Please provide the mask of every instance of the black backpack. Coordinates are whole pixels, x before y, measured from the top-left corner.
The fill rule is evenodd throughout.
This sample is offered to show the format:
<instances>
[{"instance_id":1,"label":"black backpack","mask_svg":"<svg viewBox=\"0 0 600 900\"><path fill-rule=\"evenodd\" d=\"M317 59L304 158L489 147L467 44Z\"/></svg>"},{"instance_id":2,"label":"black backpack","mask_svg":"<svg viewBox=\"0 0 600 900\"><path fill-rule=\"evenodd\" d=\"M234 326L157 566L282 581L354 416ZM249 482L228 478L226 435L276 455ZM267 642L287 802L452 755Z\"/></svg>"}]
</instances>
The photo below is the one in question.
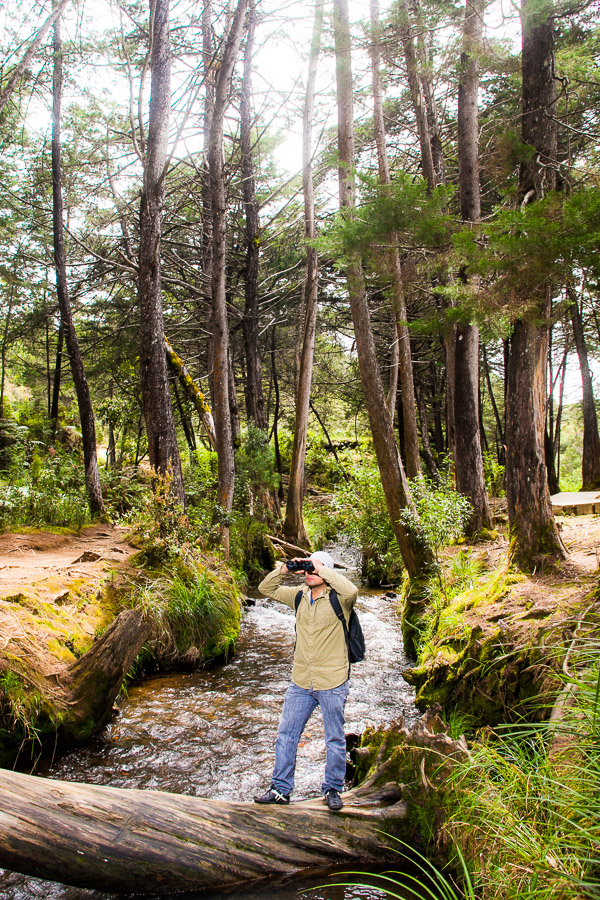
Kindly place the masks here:
<instances>
[{"instance_id":1,"label":"black backpack","mask_svg":"<svg viewBox=\"0 0 600 900\"><path fill-rule=\"evenodd\" d=\"M329 599L332 607L337 617L342 624L348 650L349 663L357 663L363 661L365 654L365 642L364 637L358 616L354 608L350 611L348 626L335 589L330 588ZM296 594L294 603L296 615L304 592L301 590Z\"/></svg>"}]
</instances>

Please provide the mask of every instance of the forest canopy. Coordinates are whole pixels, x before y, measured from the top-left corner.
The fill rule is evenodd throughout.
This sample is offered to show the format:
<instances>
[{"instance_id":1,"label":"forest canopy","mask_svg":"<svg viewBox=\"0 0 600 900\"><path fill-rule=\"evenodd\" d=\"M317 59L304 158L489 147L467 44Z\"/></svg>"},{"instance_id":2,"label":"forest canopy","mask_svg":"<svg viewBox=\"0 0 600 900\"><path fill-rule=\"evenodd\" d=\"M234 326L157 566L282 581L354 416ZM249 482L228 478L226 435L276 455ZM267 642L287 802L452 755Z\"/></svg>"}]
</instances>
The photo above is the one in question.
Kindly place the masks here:
<instances>
[{"instance_id":1,"label":"forest canopy","mask_svg":"<svg viewBox=\"0 0 600 900\"><path fill-rule=\"evenodd\" d=\"M305 547L325 539L328 528L306 490L338 491L339 526L356 532L374 572L389 552L415 577L434 563L417 508L426 483L434 494L442 485L466 499L465 526L472 534L494 525L493 499L505 491L516 562L530 568L540 556L563 554L549 498L560 490L600 487L600 454L594 381L600 350L598 242L600 226L598 134L600 109L598 4L523 0L520 9L482 0L323 3L238 0L232 3L105 0L23 4L10 0L2 8L0 342L0 524L79 525L91 516L135 519L153 489L172 525L181 510L190 531L247 567L260 564L262 535L278 528L288 542ZM375 535L352 514L347 494L350 483L358 510L377 510ZM581 403L567 395L582 383Z\"/></svg>"}]
</instances>

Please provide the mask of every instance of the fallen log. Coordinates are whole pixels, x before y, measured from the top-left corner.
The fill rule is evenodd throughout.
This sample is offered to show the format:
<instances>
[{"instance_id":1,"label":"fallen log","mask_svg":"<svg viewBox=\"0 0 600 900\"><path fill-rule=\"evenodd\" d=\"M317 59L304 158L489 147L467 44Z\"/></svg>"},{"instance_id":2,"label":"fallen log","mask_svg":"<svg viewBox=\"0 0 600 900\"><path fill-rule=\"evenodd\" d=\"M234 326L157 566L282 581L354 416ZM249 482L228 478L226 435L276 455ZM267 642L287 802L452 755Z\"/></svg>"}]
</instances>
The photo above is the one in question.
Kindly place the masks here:
<instances>
[{"instance_id":1,"label":"fallen log","mask_svg":"<svg viewBox=\"0 0 600 900\"><path fill-rule=\"evenodd\" d=\"M135 659L151 632L150 626L135 609L123 610L88 651L59 677L59 683L64 692L65 712L62 719L61 732L81 740L101 731L112 714L114 702L123 682Z\"/></svg>"},{"instance_id":2,"label":"fallen log","mask_svg":"<svg viewBox=\"0 0 600 900\"><path fill-rule=\"evenodd\" d=\"M367 776L360 786L344 794L344 810L331 814L321 799L293 802L288 806L267 806L246 802L211 801L183 795L64 782L0 770L0 866L20 873L81 887L127 893L144 890L153 894L228 889L262 879L283 877L342 864L380 863L395 852L392 836L422 850L441 825L441 802L452 764L468 752L464 740L454 741L445 733L442 721L430 711L408 732L399 720L381 734L373 732L373 743L363 746L357 762Z\"/></svg>"},{"instance_id":3,"label":"fallen log","mask_svg":"<svg viewBox=\"0 0 600 900\"><path fill-rule=\"evenodd\" d=\"M80 887L126 893L145 890L154 894L227 888L274 876L287 876L300 871L354 861L380 861L387 851L384 831L406 834L405 805L400 801L397 789L354 800L351 791L345 797L345 808L341 813L331 814L320 799L267 807L247 802L208 801L185 795L63 782L2 770L0 774L0 866L24 874Z\"/></svg>"}]
</instances>

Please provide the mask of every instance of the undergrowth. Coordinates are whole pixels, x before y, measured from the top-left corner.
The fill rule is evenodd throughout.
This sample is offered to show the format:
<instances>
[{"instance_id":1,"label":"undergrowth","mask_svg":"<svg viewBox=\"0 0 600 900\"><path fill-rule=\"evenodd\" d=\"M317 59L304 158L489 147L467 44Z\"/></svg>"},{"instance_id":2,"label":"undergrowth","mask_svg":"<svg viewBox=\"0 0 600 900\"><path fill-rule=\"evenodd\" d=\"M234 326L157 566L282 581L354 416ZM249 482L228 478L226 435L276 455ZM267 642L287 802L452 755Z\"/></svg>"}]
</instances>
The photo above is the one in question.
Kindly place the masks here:
<instances>
[{"instance_id":1,"label":"undergrowth","mask_svg":"<svg viewBox=\"0 0 600 900\"><path fill-rule=\"evenodd\" d=\"M551 720L534 726L501 728L473 746L470 759L457 767L453 778L456 805L447 827L448 834L462 848L477 895L484 900L519 900L526 897L534 900L600 898L600 641L590 635L571 658L563 675L562 705L557 705Z\"/></svg>"},{"instance_id":2,"label":"undergrowth","mask_svg":"<svg viewBox=\"0 0 600 900\"><path fill-rule=\"evenodd\" d=\"M221 577L199 563L188 561L147 582L135 596L134 603L152 627L152 634L136 663L136 672L143 668L179 664L196 665L207 660L225 656L233 649L238 634L241 611L239 593L231 578Z\"/></svg>"}]
</instances>

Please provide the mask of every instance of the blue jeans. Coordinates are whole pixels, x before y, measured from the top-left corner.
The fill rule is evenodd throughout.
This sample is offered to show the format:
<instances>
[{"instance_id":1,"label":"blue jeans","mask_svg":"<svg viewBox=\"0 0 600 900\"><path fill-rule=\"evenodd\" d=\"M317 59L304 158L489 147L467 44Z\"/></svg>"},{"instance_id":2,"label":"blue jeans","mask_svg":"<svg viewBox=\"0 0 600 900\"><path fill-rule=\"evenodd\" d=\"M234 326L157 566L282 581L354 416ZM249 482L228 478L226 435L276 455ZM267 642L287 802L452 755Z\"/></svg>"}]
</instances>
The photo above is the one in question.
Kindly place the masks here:
<instances>
[{"instance_id":1,"label":"blue jeans","mask_svg":"<svg viewBox=\"0 0 600 900\"><path fill-rule=\"evenodd\" d=\"M272 786L281 793L287 795L292 792L294 785L294 776L298 744L306 724L316 706L320 706L324 724L326 748L326 765L322 791L333 788L339 792L343 789L346 767L346 746L344 726L344 709L349 690L349 680L336 688L318 691L302 688L292 683L287 690L275 748L275 762L272 780Z\"/></svg>"}]
</instances>

